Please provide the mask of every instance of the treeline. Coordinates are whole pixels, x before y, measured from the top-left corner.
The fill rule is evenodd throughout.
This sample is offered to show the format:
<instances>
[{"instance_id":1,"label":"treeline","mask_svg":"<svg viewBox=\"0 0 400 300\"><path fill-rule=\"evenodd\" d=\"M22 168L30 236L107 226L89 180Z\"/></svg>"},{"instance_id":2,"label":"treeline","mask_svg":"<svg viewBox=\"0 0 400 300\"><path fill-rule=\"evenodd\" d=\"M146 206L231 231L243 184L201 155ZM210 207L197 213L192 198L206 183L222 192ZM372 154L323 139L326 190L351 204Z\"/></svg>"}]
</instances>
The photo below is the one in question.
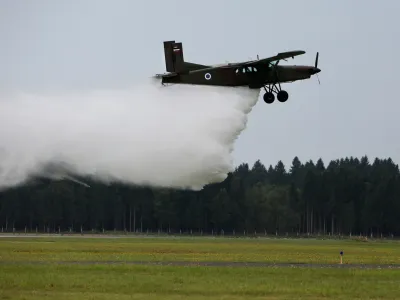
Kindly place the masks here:
<instances>
[{"instance_id":1,"label":"treeline","mask_svg":"<svg viewBox=\"0 0 400 300\"><path fill-rule=\"evenodd\" d=\"M303 164L296 156L287 170L281 161L267 168L258 160L253 166L242 164L222 183L209 185L199 192L126 186L121 184L105 185L91 182L91 189L68 181L49 181L6 190L0 193L0 226L3 231L22 230L46 232L93 230L100 231L124 230L138 232L182 232L227 234L249 232L255 232L273 234L331 234L396 235L400 234L400 177L398 166L390 159L375 159L372 164L366 156L360 158L348 158L332 161L326 166L320 158L316 163L309 161Z\"/></svg>"}]
</instances>

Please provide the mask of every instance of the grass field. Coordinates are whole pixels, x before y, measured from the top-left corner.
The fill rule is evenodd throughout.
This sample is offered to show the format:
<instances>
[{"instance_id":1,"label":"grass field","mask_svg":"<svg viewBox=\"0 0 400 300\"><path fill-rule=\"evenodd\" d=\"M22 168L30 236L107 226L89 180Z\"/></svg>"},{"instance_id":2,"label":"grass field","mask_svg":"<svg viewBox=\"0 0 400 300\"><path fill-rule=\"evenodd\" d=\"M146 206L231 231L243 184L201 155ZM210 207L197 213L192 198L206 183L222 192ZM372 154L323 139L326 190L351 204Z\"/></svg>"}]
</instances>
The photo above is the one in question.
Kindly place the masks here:
<instances>
[{"instance_id":1,"label":"grass field","mask_svg":"<svg viewBox=\"0 0 400 300\"><path fill-rule=\"evenodd\" d=\"M39 238L0 238L0 299L207 299L379 299L400 299L400 269L316 268L270 267L230 267L131 265L122 262L142 261L239 262L275 262L339 264L339 251L344 251L344 264L400 264L400 243L395 241L373 241L363 242L346 240L273 239L182 238L77 238L49 237ZM111 261L118 261L122 264L107 264ZM90 262L97 261L97 264L79 264Z\"/></svg>"}]
</instances>

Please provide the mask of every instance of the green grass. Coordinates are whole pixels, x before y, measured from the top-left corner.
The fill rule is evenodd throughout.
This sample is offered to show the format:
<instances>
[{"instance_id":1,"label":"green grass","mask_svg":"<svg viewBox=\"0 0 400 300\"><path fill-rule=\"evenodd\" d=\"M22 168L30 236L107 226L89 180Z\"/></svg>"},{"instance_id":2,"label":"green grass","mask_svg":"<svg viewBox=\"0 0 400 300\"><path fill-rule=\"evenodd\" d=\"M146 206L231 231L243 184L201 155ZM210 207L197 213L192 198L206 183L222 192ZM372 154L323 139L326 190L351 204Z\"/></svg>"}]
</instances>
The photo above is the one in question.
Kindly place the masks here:
<instances>
[{"instance_id":1,"label":"green grass","mask_svg":"<svg viewBox=\"0 0 400 300\"><path fill-rule=\"evenodd\" d=\"M359 242L347 240L293 240L265 239L147 238L99 239L75 238L0 238L0 262L15 262L11 264L0 264L0 299L168 299L340 299L394 299L399 296L400 270L378 269L371 270L357 269L323 269L289 268L193 267L125 265L117 265L27 264L23 262L33 261L120 260L144 260L235 261L294 262L337 263L339 251L343 250L345 254L344 263L400 263L400 242Z\"/></svg>"},{"instance_id":2,"label":"green grass","mask_svg":"<svg viewBox=\"0 0 400 300\"><path fill-rule=\"evenodd\" d=\"M259 297L266 299L321 299L325 298L338 299L367 299L388 298L398 296L400 277L400 272L385 270L318 269L262 268L224 268L137 266L116 266L96 265L92 266L40 265L36 266L8 265L1 267L0 278L0 289L3 295L0 299L132 299L200 299L253 299Z\"/></svg>"},{"instance_id":3,"label":"green grass","mask_svg":"<svg viewBox=\"0 0 400 300\"><path fill-rule=\"evenodd\" d=\"M337 263L339 259L339 251L344 250L344 263L359 263L400 264L400 243L395 241L377 242L360 242L352 240L270 239L230 239L218 238L214 239L200 238L111 238L107 239L85 238L0 238L0 260L13 261L35 261L96 260L109 260L174 261L243 261L313 263Z\"/></svg>"}]
</instances>

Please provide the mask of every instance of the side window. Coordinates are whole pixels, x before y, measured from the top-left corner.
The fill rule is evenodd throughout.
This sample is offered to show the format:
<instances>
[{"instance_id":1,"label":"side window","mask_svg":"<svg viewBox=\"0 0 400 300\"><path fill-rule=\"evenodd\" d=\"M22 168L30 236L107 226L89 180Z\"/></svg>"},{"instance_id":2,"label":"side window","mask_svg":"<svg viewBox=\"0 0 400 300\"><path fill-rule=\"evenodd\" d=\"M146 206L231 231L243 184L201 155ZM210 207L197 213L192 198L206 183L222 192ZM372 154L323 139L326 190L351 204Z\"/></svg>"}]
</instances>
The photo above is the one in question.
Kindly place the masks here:
<instances>
[{"instance_id":1,"label":"side window","mask_svg":"<svg viewBox=\"0 0 400 300\"><path fill-rule=\"evenodd\" d=\"M251 66L247 67L246 66L245 72L252 73L257 72L257 69L255 67Z\"/></svg>"},{"instance_id":2,"label":"side window","mask_svg":"<svg viewBox=\"0 0 400 300\"><path fill-rule=\"evenodd\" d=\"M240 72L243 74L248 73L252 73L257 72L257 69L254 67L251 66L247 67L243 67L240 69L236 69L235 72L237 76Z\"/></svg>"}]
</instances>

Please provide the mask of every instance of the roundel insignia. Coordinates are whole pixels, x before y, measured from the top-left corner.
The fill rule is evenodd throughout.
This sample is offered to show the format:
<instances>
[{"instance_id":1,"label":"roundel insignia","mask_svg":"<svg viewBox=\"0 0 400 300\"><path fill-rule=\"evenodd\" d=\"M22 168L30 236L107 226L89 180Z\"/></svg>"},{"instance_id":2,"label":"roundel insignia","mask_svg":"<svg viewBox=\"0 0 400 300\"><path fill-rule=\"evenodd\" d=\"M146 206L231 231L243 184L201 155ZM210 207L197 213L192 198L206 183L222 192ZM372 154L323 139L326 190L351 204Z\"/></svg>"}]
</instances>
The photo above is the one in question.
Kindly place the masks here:
<instances>
[{"instance_id":1,"label":"roundel insignia","mask_svg":"<svg viewBox=\"0 0 400 300\"><path fill-rule=\"evenodd\" d=\"M211 78L211 74L210 73L206 73L205 76L205 77L206 80L210 80Z\"/></svg>"}]
</instances>

